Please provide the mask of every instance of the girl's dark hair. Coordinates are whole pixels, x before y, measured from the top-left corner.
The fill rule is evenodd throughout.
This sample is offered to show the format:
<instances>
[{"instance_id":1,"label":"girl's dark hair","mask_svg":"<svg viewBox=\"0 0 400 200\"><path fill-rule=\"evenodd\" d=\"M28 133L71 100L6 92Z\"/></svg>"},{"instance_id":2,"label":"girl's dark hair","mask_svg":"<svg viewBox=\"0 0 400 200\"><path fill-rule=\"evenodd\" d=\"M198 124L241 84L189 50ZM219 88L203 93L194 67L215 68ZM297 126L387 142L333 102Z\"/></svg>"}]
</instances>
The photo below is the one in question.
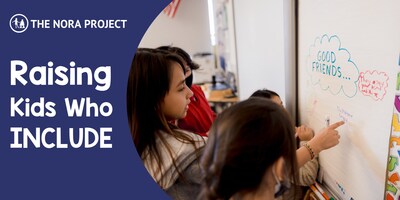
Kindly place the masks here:
<instances>
[{"instance_id":1,"label":"girl's dark hair","mask_svg":"<svg viewBox=\"0 0 400 200\"><path fill-rule=\"evenodd\" d=\"M261 89L263 90L258 90L253 93L250 97L264 97L270 99L274 96L280 97L276 92L266 89Z\"/></svg>"},{"instance_id":2,"label":"girl's dark hair","mask_svg":"<svg viewBox=\"0 0 400 200\"><path fill-rule=\"evenodd\" d=\"M200 66L196 63L192 61L191 57L187 52L182 49L178 47L168 46L161 46L157 48L157 49L169 51L170 52L175 53L182 57L182 58L189 66L192 70L195 70L200 68Z\"/></svg>"},{"instance_id":3,"label":"girl's dark hair","mask_svg":"<svg viewBox=\"0 0 400 200\"><path fill-rule=\"evenodd\" d=\"M263 98L272 99L273 96L276 96L280 98L280 97L276 92L266 89L262 89L255 91L250 97L250 98L255 97L259 97ZM297 136L296 141L296 147L299 148L300 148L300 140Z\"/></svg>"},{"instance_id":4,"label":"girl's dark hair","mask_svg":"<svg viewBox=\"0 0 400 200\"><path fill-rule=\"evenodd\" d=\"M168 51L172 53L174 53L180 56L186 63L190 68L192 71L195 70L199 69L200 67L197 63L193 62L193 61L188 53L182 49L178 47L168 46L161 46L156 49L158 49ZM186 84L190 89L193 82L193 73L191 73L189 77L186 78Z\"/></svg>"},{"instance_id":5,"label":"girl's dark hair","mask_svg":"<svg viewBox=\"0 0 400 200\"><path fill-rule=\"evenodd\" d=\"M261 183L265 173L282 155L288 170L288 178L297 183L297 179L296 175L297 171L296 151L293 124L288 114L282 107L271 101L264 98L254 97L236 104L225 110L217 117L210 130L208 143L201 161L201 164L204 171L204 176L202 190L198 199L214 200L215 199L228 199L238 192L251 191L255 191Z\"/></svg>"},{"instance_id":6,"label":"girl's dark hair","mask_svg":"<svg viewBox=\"0 0 400 200\"><path fill-rule=\"evenodd\" d=\"M139 48L134 56L129 74L127 90L127 112L132 138L138 153L142 159L152 158L158 163L152 163L160 169L163 162L160 151L156 144L156 135L167 148L169 154L172 158L172 154L170 146L166 141L164 134L160 134L161 131L174 137L183 142L190 143L196 147L192 137L178 131L176 126L169 123L161 110L161 105L166 95L170 89L170 84L172 77L172 66L174 62L178 63L184 70L183 63L180 57L174 54L161 50L145 48ZM173 163L179 174L180 174L175 162Z\"/></svg>"}]
</instances>

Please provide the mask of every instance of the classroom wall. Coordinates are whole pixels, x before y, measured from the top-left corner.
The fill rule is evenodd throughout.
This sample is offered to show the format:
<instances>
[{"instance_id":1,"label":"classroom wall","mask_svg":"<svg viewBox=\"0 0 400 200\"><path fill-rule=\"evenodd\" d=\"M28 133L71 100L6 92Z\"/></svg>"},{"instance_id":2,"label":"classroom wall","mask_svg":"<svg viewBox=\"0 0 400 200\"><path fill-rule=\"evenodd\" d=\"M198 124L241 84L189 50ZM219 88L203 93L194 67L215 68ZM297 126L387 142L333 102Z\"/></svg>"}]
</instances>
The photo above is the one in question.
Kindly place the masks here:
<instances>
[{"instance_id":1,"label":"classroom wall","mask_svg":"<svg viewBox=\"0 0 400 200\"><path fill-rule=\"evenodd\" d=\"M295 83L294 74L294 23L293 19L294 5L292 1L272 0L252 0L248 1L238 0L234 0L234 7L237 53L239 88L239 93L240 99L247 99L255 90L265 88L276 91L280 96L289 112L294 116Z\"/></svg>"},{"instance_id":2,"label":"classroom wall","mask_svg":"<svg viewBox=\"0 0 400 200\"><path fill-rule=\"evenodd\" d=\"M147 31L138 47L148 47L153 48L162 45L171 45L178 46L186 50L190 54L192 55L199 52L212 52L210 33L208 13L208 7L207 0L181 0L179 7L174 18L170 18L162 12L159 15L153 22Z\"/></svg>"}]
</instances>

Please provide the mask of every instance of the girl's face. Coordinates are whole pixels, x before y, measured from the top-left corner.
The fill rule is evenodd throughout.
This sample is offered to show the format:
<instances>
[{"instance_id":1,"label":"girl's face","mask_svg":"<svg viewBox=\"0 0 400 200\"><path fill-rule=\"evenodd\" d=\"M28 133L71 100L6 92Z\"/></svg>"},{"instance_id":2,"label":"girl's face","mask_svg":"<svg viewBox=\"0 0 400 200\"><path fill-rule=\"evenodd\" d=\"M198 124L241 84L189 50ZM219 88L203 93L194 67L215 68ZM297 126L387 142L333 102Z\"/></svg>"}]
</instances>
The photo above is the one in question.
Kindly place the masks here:
<instances>
[{"instance_id":1,"label":"girl's face","mask_svg":"<svg viewBox=\"0 0 400 200\"><path fill-rule=\"evenodd\" d=\"M190 99L189 98L193 96L193 92L186 86L185 81L185 75L181 66L177 62L173 62L172 71L172 78L170 84L170 88L166 95L162 104L161 105L161 110L168 120L172 120L184 118L186 115L189 107Z\"/></svg>"}]
</instances>

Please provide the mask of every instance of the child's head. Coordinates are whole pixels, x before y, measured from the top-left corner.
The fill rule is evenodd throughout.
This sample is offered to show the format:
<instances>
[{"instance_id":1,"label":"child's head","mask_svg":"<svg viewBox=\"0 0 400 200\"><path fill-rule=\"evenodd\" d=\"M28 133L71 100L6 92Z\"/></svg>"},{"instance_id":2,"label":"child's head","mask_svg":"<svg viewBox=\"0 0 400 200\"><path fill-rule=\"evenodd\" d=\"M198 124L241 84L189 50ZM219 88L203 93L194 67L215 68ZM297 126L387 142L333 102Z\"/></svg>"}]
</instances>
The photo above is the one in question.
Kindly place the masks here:
<instances>
[{"instance_id":1,"label":"child's head","mask_svg":"<svg viewBox=\"0 0 400 200\"><path fill-rule=\"evenodd\" d=\"M203 184L203 189L200 197L206 199L228 199L236 194L244 192L252 192L258 189L259 186L267 180L267 184L273 188L276 183L273 178L274 174L282 179L291 180L297 180L295 176L297 168L296 156L295 152L296 150L293 125L287 112L280 106L267 99L254 97L234 105L227 109L219 115L213 124L209 134L209 139L201 162L202 166L205 171L205 178ZM284 164L279 164L278 160L284 161ZM282 166L286 166L287 175L284 170Z\"/></svg>"},{"instance_id":2,"label":"child's head","mask_svg":"<svg viewBox=\"0 0 400 200\"><path fill-rule=\"evenodd\" d=\"M177 54L184 60L185 71L186 83L190 89L191 86L193 81L193 77L192 70L196 70L200 67L197 63L193 62L193 61L188 53L182 49L178 47L168 46L161 46L157 48L157 49L169 51L169 52Z\"/></svg>"},{"instance_id":3,"label":"child's head","mask_svg":"<svg viewBox=\"0 0 400 200\"><path fill-rule=\"evenodd\" d=\"M185 117L190 101L189 99L193 94L185 83L184 67L182 59L175 54L160 50L139 48L136 53L132 62L128 83L127 94L127 105L128 115L132 136L139 153L141 153L145 147L145 145L154 140L154 132L158 130L163 130L170 133L168 121Z\"/></svg>"},{"instance_id":4,"label":"child's head","mask_svg":"<svg viewBox=\"0 0 400 200\"><path fill-rule=\"evenodd\" d=\"M275 92L270 90L264 89L260 90L258 90L253 93L250 97L262 97L267 98L278 104L283 106L283 104L282 100L281 100L279 95Z\"/></svg>"}]
</instances>

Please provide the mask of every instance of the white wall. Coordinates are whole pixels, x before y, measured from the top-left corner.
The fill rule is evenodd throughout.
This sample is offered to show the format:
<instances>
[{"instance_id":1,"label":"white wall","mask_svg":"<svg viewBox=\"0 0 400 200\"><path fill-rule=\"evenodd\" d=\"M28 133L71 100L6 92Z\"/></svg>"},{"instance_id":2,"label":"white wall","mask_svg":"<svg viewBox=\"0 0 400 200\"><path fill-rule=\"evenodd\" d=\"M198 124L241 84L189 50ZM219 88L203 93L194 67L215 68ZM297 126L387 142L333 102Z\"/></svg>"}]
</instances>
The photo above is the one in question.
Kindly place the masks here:
<instances>
[{"instance_id":1,"label":"white wall","mask_svg":"<svg viewBox=\"0 0 400 200\"><path fill-rule=\"evenodd\" d=\"M234 0L234 9L236 37L237 59L238 63L239 95L240 99L246 99L256 90L265 88L277 92L285 103L292 115L294 115L292 110L294 101L287 98L287 90L292 90L287 87L292 84L285 81L287 77L286 73L290 73L290 68L294 67L292 61L295 57L289 57L291 52L286 49L290 47L287 44L289 35L288 32L289 30L286 23L289 19L287 17L289 4L281 0Z\"/></svg>"},{"instance_id":2,"label":"white wall","mask_svg":"<svg viewBox=\"0 0 400 200\"><path fill-rule=\"evenodd\" d=\"M212 52L208 16L208 6L206 0L181 0L181 2L174 18L170 18L162 12L159 15L153 22L143 37L139 47L145 47L154 48L163 45L174 45L182 48L192 55L199 52Z\"/></svg>"},{"instance_id":3,"label":"white wall","mask_svg":"<svg viewBox=\"0 0 400 200\"><path fill-rule=\"evenodd\" d=\"M279 94L287 109L295 120L296 114L296 100L295 41L295 6L293 0L234 0L235 25L239 83L239 96L242 100L248 98L255 90L266 88L274 91Z\"/></svg>"}]
</instances>

